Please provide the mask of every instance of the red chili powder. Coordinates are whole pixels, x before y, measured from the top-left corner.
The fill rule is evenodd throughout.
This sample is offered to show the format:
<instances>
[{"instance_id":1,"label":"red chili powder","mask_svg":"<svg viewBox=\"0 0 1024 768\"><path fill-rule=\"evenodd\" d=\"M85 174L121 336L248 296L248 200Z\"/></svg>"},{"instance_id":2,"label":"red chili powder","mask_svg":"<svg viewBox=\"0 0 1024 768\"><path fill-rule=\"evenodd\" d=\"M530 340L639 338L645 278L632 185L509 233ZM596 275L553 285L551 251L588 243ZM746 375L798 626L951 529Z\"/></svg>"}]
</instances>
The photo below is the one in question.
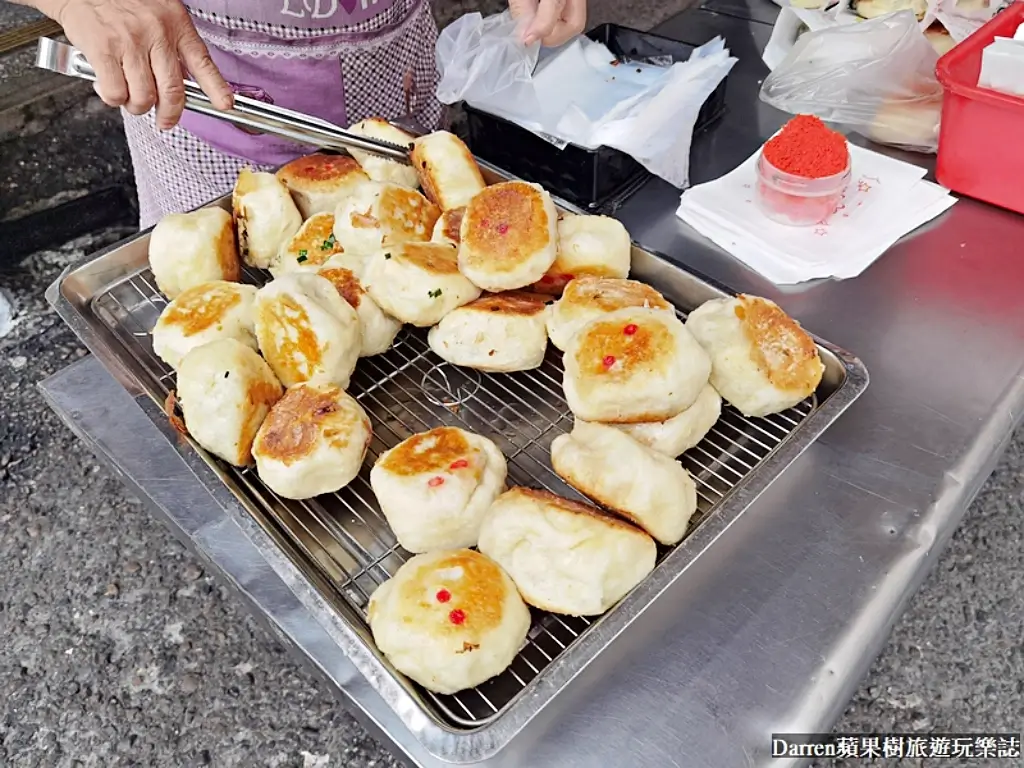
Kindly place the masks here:
<instances>
[{"instance_id":1,"label":"red chili powder","mask_svg":"<svg viewBox=\"0 0 1024 768\"><path fill-rule=\"evenodd\" d=\"M823 178L843 172L847 165L849 156L846 140L842 134L830 129L817 117L810 115L798 115L789 121L778 134L766 143L763 150L765 159L779 171L806 178Z\"/></svg>"}]
</instances>

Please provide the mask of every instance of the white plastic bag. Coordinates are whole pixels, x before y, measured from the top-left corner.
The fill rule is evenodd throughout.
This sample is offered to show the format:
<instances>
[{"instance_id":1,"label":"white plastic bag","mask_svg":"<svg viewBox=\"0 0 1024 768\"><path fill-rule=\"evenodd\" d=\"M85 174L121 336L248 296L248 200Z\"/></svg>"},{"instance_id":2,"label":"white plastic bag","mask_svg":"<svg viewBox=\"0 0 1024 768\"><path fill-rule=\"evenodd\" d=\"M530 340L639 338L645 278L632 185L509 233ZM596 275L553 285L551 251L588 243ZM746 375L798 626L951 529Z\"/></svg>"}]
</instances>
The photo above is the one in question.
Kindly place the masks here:
<instances>
[{"instance_id":1,"label":"white plastic bag","mask_svg":"<svg viewBox=\"0 0 1024 768\"><path fill-rule=\"evenodd\" d=\"M730 56L723 39L717 37L695 50L687 62L675 65L654 93L620 104L593 127L593 140L596 144L616 148L629 154L651 172L681 189L689 185L688 171L693 130L701 108L738 60Z\"/></svg>"},{"instance_id":2,"label":"white plastic bag","mask_svg":"<svg viewBox=\"0 0 1024 768\"><path fill-rule=\"evenodd\" d=\"M463 16L441 32L436 49L440 82L436 93L441 103L465 102L488 113L505 118L561 147L569 142L585 148L614 147L635 158L651 172L682 188L688 183L689 150L694 125L700 108L736 62L719 37L694 51L687 62L632 60L621 62L604 45L581 36L556 49L522 45L518 24L507 12L483 19L478 13Z\"/></svg>"},{"instance_id":3,"label":"white plastic bag","mask_svg":"<svg viewBox=\"0 0 1024 768\"><path fill-rule=\"evenodd\" d=\"M525 47L518 32L522 21L513 20L508 11L485 18L479 13L466 14L442 30L436 44L436 58L440 79L437 89L437 97L444 104L466 101L473 104L495 99L524 104L526 110L536 113L540 110L532 84L532 76L538 60L540 43Z\"/></svg>"},{"instance_id":4,"label":"white plastic bag","mask_svg":"<svg viewBox=\"0 0 1024 768\"><path fill-rule=\"evenodd\" d=\"M826 121L846 126L880 143L923 152L937 151L942 90L934 73L938 55L924 36L913 12L902 11L859 23L830 27L802 35L785 58L764 81L760 94L763 101L785 112L813 114Z\"/></svg>"}]
</instances>

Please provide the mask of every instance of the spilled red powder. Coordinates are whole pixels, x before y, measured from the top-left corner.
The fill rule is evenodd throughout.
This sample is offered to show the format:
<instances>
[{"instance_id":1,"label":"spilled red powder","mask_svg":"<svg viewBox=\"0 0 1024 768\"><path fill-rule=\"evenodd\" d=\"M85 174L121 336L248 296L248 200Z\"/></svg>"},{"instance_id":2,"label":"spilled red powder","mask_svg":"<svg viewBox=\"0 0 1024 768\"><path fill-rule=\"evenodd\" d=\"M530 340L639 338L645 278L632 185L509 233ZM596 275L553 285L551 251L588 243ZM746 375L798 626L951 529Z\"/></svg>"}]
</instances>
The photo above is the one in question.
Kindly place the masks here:
<instances>
[{"instance_id":1,"label":"spilled red powder","mask_svg":"<svg viewBox=\"0 0 1024 768\"><path fill-rule=\"evenodd\" d=\"M764 145L763 154L766 160L778 170L797 176L814 179L836 175L844 171L848 163L849 153L845 136L828 128L819 118L811 115L798 115L789 121L778 134Z\"/></svg>"}]
</instances>

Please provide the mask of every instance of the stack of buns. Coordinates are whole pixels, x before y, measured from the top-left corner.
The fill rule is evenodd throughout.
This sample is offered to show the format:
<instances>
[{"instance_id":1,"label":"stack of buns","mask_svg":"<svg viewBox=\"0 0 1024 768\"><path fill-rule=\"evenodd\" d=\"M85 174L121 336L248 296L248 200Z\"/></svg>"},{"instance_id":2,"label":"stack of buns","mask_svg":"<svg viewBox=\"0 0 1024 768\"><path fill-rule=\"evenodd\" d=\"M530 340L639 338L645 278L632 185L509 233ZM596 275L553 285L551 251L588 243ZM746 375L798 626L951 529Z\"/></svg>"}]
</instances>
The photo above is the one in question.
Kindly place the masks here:
<instances>
[{"instance_id":1,"label":"stack of buns","mask_svg":"<svg viewBox=\"0 0 1024 768\"><path fill-rule=\"evenodd\" d=\"M353 127L354 132L410 147L411 166L364 152L302 157L273 174L244 170L233 193L231 212L215 208L164 218L150 238L150 263L157 285L169 300L152 331L153 352L176 372L182 427L205 450L236 467L254 464L261 481L280 498L300 500L340 491L371 465L365 477L400 548L413 556L371 595L367 615L375 643L395 668L431 691L450 694L477 685L508 669L527 638L530 608L574 616L596 616L610 609L654 569L659 545L670 546L684 539L698 505L696 483L677 458L700 443L722 415L723 399L749 418L787 410L814 392L824 371L813 340L774 303L748 295L706 302L683 321L671 303L653 287L629 278L632 246L626 229L613 218L558 213L550 194L536 184L513 180L489 185L463 142L446 131L415 138L381 120L372 118ZM573 429L550 442L552 469L581 496L574 500L543 490L507 486L509 465L496 440L450 425L424 430L369 456L374 427L352 384L359 359L388 352L404 324L423 329L431 353L448 364L497 374L541 367L551 344L563 357L565 401L574 417ZM241 283L243 265L274 275L259 288Z\"/></svg>"}]
</instances>

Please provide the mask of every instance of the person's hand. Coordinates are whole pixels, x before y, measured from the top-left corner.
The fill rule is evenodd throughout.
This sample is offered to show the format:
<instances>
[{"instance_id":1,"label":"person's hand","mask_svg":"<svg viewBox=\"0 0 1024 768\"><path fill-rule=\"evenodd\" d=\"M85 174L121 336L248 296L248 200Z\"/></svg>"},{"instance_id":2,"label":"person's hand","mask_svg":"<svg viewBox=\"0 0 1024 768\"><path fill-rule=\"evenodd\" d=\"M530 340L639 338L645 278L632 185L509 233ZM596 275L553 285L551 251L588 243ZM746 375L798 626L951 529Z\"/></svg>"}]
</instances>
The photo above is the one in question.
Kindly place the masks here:
<instances>
[{"instance_id":1,"label":"person's hand","mask_svg":"<svg viewBox=\"0 0 1024 768\"><path fill-rule=\"evenodd\" d=\"M233 102L232 91L212 60L206 46L196 31L186 10L179 0L49 0L39 3L40 9L60 23L71 43L81 51L97 74L96 91L106 104L117 107L123 106L134 115L146 114L155 105L157 127L168 130L176 125L184 108L185 98L183 79L187 73L196 81L218 109L229 109Z\"/></svg>"},{"instance_id":2,"label":"person's hand","mask_svg":"<svg viewBox=\"0 0 1024 768\"><path fill-rule=\"evenodd\" d=\"M522 19L526 22L523 32L523 41L528 45L539 40L544 46L555 47L563 44L584 31L586 23L586 0L509 0L509 8L513 19Z\"/></svg>"}]
</instances>

